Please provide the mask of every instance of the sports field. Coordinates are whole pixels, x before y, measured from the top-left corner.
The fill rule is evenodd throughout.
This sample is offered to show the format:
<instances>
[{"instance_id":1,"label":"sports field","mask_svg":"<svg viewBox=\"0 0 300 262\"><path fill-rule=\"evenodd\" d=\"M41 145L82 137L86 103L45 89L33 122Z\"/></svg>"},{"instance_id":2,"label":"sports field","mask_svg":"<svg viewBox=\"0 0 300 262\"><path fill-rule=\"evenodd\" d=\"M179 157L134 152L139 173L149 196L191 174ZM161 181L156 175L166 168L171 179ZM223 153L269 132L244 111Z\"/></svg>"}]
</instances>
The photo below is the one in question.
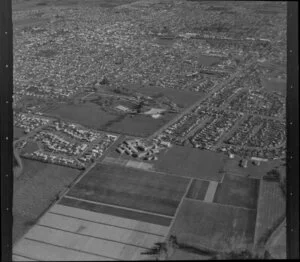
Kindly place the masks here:
<instances>
[{"instance_id":1,"label":"sports field","mask_svg":"<svg viewBox=\"0 0 300 262\"><path fill-rule=\"evenodd\" d=\"M174 224L171 229L171 234L176 236L179 242L200 248L209 248L219 251L234 248L243 248L250 247L253 242L256 216L256 212L252 210L248 210L240 208L225 206L217 204L185 199L179 211Z\"/></svg>"},{"instance_id":2,"label":"sports field","mask_svg":"<svg viewBox=\"0 0 300 262\"><path fill-rule=\"evenodd\" d=\"M259 190L259 184L260 180L247 178L240 176L230 174L226 174L221 184L220 182L217 189L215 195L214 202L227 205L230 205L252 209L256 209Z\"/></svg>"},{"instance_id":3,"label":"sports field","mask_svg":"<svg viewBox=\"0 0 300 262\"><path fill-rule=\"evenodd\" d=\"M60 117L60 118L68 120L73 121L82 125L97 129L101 129L109 122L117 119L117 116L108 113L103 111L100 107L95 104L91 103L84 103L86 104L74 105L63 105L47 113L51 115Z\"/></svg>"},{"instance_id":4,"label":"sports field","mask_svg":"<svg viewBox=\"0 0 300 262\"><path fill-rule=\"evenodd\" d=\"M144 114L138 115L127 115L124 117L119 121L112 121L112 124L106 125L105 127L107 131L109 131L124 134L135 136L144 137L150 136L152 134L176 116L176 114L172 113L166 113L161 117L157 119L152 118L151 116L143 115Z\"/></svg>"},{"instance_id":5,"label":"sports field","mask_svg":"<svg viewBox=\"0 0 300 262\"><path fill-rule=\"evenodd\" d=\"M210 151L206 150L202 150L180 146L173 146L173 147L159 155L158 161L153 162L155 170L168 173L186 177L191 177L205 180L218 181L222 179L223 174L220 173L224 165L226 159L224 155Z\"/></svg>"},{"instance_id":6,"label":"sports field","mask_svg":"<svg viewBox=\"0 0 300 262\"><path fill-rule=\"evenodd\" d=\"M221 59L219 57L206 55L198 55L197 57L199 62L203 65L206 66L210 66L215 65L219 63Z\"/></svg>"},{"instance_id":7,"label":"sports field","mask_svg":"<svg viewBox=\"0 0 300 262\"><path fill-rule=\"evenodd\" d=\"M130 168L125 168L121 166L114 165L98 164L86 175L72 189L67 195L73 197L80 199L125 207L147 211L170 216L174 215L179 202L185 191L189 180L184 178L176 177L168 175L163 175L152 172Z\"/></svg>"}]
</instances>

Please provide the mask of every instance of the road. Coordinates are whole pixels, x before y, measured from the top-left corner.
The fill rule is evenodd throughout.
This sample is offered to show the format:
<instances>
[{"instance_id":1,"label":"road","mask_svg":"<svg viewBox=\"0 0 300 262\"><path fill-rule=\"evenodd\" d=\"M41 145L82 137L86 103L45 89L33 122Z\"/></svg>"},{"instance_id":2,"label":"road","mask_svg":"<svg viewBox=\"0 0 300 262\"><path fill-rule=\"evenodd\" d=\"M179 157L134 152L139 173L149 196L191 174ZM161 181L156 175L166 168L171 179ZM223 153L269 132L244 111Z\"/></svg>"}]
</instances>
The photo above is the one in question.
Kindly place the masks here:
<instances>
[{"instance_id":1,"label":"road","mask_svg":"<svg viewBox=\"0 0 300 262\"><path fill-rule=\"evenodd\" d=\"M187 108L170 121L163 126L148 138L151 139L155 137L170 126L179 120L181 117L190 112L195 108L200 105L200 103L206 99L211 96L216 92L220 90L225 86L227 85L233 80L238 77L240 77L252 66L256 63L256 59L254 57L253 59L254 61L249 62L242 68L238 70L226 80L225 81L218 84L213 88L206 94L189 107Z\"/></svg>"},{"instance_id":2,"label":"road","mask_svg":"<svg viewBox=\"0 0 300 262\"><path fill-rule=\"evenodd\" d=\"M13 172L14 173L14 177L17 178L19 177L23 170L23 164L21 159L19 155L19 153L15 147L15 146L18 141L19 140L17 140L13 142L13 150L14 156L18 164L18 166L14 167Z\"/></svg>"}]
</instances>

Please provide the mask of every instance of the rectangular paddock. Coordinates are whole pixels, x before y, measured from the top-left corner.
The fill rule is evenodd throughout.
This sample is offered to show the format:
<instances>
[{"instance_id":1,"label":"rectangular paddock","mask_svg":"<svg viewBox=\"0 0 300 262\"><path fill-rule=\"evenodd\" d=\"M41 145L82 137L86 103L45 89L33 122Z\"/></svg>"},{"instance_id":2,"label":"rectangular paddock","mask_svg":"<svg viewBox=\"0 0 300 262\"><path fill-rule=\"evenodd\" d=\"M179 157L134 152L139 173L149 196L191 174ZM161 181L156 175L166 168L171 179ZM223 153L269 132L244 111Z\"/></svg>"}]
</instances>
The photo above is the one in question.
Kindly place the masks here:
<instances>
[{"instance_id":1,"label":"rectangular paddock","mask_svg":"<svg viewBox=\"0 0 300 262\"><path fill-rule=\"evenodd\" d=\"M178 205L185 192L189 179L181 177L177 177L169 175L164 175L153 172L138 169L126 168L116 165L108 165L98 164L87 174L68 192L67 196L84 200L119 206L168 216L173 216L175 213Z\"/></svg>"},{"instance_id":2,"label":"rectangular paddock","mask_svg":"<svg viewBox=\"0 0 300 262\"><path fill-rule=\"evenodd\" d=\"M114 225L115 226L134 230L144 232L155 234L160 236L164 236L168 230L168 226L165 226L137 220L120 217L108 214L95 212L87 210L66 206L59 205L54 205L48 212L79 218L85 220L106 224Z\"/></svg>"},{"instance_id":3,"label":"rectangular paddock","mask_svg":"<svg viewBox=\"0 0 300 262\"><path fill-rule=\"evenodd\" d=\"M114 241L144 248L151 248L155 242L163 241L163 237L146 233L123 228L116 227L112 225L98 223L60 215L51 213L47 213L39 222L38 225L45 227L52 228L65 231L87 236Z\"/></svg>"},{"instance_id":4,"label":"rectangular paddock","mask_svg":"<svg viewBox=\"0 0 300 262\"><path fill-rule=\"evenodd\" d=\"M123 243L106 240L89 236L85 236L56 229L39 226L35 226L26 234L25 239L48 244L55 245L69 249L76 250L79 252L83 252L96 255L110 259L125 260L130 260L135 253L137 252L141 253L147 249L134 246Z\"/></svg>"}]
</instances>

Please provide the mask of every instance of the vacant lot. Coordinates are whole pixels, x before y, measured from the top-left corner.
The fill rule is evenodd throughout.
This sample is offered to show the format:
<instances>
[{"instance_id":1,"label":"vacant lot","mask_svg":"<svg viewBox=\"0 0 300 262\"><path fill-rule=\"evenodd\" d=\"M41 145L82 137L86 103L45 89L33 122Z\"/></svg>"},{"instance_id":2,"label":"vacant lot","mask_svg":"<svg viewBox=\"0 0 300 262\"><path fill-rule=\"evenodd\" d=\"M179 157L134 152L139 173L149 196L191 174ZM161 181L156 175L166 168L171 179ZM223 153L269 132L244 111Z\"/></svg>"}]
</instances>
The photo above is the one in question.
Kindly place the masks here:
<instances>
[{"instance_id":1,"label":"vacant lot","mask_svg":"<svg viewBox=\"0 0 300 262\"><path fill-rule=\"evenodd\" d=\"M99 165L94 168L82 179L74 187L68 194L70 196L103 203L111 204L158 213L171 216L175 213L177 207L184 193L188 183L188 180L183 178L176 178L172 176L156 174L156 173L139 170L138 169L126 168L115 165Z\"/></svg>"},{"instance_id":2,"label":"vacant lot","mask_svg":"<svg viewBox=\"0 0 300 262\"><path fill-rule=\"evenodd\" d=\"M100 107L95 104L91 103L84 103L86 104L74 105L63 105L58 108L54 109L53 111L49 112L49 114L81 124L92 128L99 129L103 128L109 121L116 120L118 116L107 113L100 109Z\"/></svg>"},{"instance_id":3,"label":"vacant lot","mask_svg":"<svg viewBox=\"0 0 300 262\"><path fill-rule=\"evenodd\" d=\"M221 171L224 165L225 157L223 154L216 153L211 151L185 147L179 146L174 146L167 151L163 152L159 155L158 161L152 162L155 164L154 168L158 171L165 172L170 174L174 174L187 177L192 177L205 180L220 181L222 177Z\"/></svg>"},{"instance_id":4,"label":"vacant lot","mask_svg":"<svg viewBox=\"0 0 300 262\"><path fill-rule=\"evenodd\" d=\"M200 248L206 247L220 251L232 248L244 248L252 246L254 236L256 212L255 211L232 207L224 206L216 204L199 201L189 200L184 200L174 223L171 229L171 234L177 236L179 242L194 246Z\"/></svg>"},{"instance_id":5,"label":"vacant lot","mask_svg":"<svg viewBox=\"0 0 300 262\"><path fill-rule=\"evenodd\" d=\"M256 209L257 205L257 201L259 189L259 184L260 180L246 178L239 176L228 174L226 174L223 181L219 184L214 197L214 202L227 205L231 205L239 207L243 207L252 209Z\"/></svg>"},{"instance_id":6,"label":"vacant lot","mask_svg":"<svg viewBox=\"0 0 300 262\"><path fill-rule=\"evenodd\" d=\"M36 221L39 217L49 206L56 198L56 196L68 186L80 173L78 170L56 165L47 164L40 162L26 159L22 159L23 165L23 173L14 182L13 207L14 224L13 227L13 241L15 241L25 233Z\"/></svg>"},{"instance_id":7,"label":"vacant lot","mask_svg":"<svg viewBox=\"0 0 300 262\"><path fill-rule=\"evenodd\" d=\"M281 80L271 79L270 80L264 79L263 82L264 89L269 92L275 92L273 91L279 92L283 95L286 96L286 91L287 87L286 85L286 81Z\"/></svg>"},{"instance_id":8,"label":"vacant lot","mask_svg":"<svg viewBox=\"0 0 300 262\"><path fill-rule=\"evenodd\" d=\"M204 200L208 186L209 186L209 181L206 181L194 179L192 183L186 196L188 198L202 200Z\"/></svg>"},{"instance_id":9,"label":"vacant lot","mask_svg":"<svg viewBox=\"0 0 300 262\"><path fill-rule=\"evenodd\" d=\"M259 193L259 199L257 211L257 220L255 234L255 242L257 243L268 234L281 219L285 216L286 210L286 200L284 196L282 191L277 182L271 182L262 180L261 183Z\"/></svg>"}]
</instances>

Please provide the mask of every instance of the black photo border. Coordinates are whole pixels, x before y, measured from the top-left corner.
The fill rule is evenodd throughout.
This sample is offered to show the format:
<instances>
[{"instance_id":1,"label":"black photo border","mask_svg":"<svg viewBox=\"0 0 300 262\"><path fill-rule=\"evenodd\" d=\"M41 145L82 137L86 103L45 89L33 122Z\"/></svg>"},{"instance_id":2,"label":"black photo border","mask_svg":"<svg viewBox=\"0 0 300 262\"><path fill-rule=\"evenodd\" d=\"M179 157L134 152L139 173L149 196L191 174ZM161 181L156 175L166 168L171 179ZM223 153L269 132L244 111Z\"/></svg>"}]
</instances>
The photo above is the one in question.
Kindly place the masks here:
<instances>
[{"instance_id":1,"label":"black photo border","mask_svg":"<svg viewBox=\"0 0 300 262\"><path fill-rule=\"evenodd\" d=\"M13 45L12 4L12 0L0 0L0 100L0 136L1 142L0 146L1 166L1 261L12 261L12 226L13 222L12 209L13 183L13 168L12 164L13 154L13 112L12 107L13 85ZM287 171L287 210L286 214L287 222L287 259L295 259L299 258L299 102L298 98L299 94L299 83L298 78L299 74L298 53L298 1L287 1L287 84L287 106L286 110L287 132L287 153L286 157Z\"/></svg>"},{"instance_id":2,"label":"black photo border","mask_svg":"<svg viewBox=\"0 0 300 262\"><path fill-rule=\"evenodd\" d=\"M13 168L12 164L13 148L13 115L12 106L13 84L13 39L12 16L12 0L0 0L0 95L0 135L1 177L1 261L12 261L12 227L13 223L12 210L13 182Z\"/></svg>"},{"instance_id":3,"label":"black photo border","mask_svg":"<svg viewBox=\"0 0 300 262\"><path fill-rule=\"evenodd\" d=\"M287 138L286 167L287 165L287 207L286 211L287 225L287 259L294 259L299 258L299 77L298 44L298 25L299 21L298 16L298 1L288 1L287 10L287 87L286 110Z\"/></svg>"}]
</instances>

